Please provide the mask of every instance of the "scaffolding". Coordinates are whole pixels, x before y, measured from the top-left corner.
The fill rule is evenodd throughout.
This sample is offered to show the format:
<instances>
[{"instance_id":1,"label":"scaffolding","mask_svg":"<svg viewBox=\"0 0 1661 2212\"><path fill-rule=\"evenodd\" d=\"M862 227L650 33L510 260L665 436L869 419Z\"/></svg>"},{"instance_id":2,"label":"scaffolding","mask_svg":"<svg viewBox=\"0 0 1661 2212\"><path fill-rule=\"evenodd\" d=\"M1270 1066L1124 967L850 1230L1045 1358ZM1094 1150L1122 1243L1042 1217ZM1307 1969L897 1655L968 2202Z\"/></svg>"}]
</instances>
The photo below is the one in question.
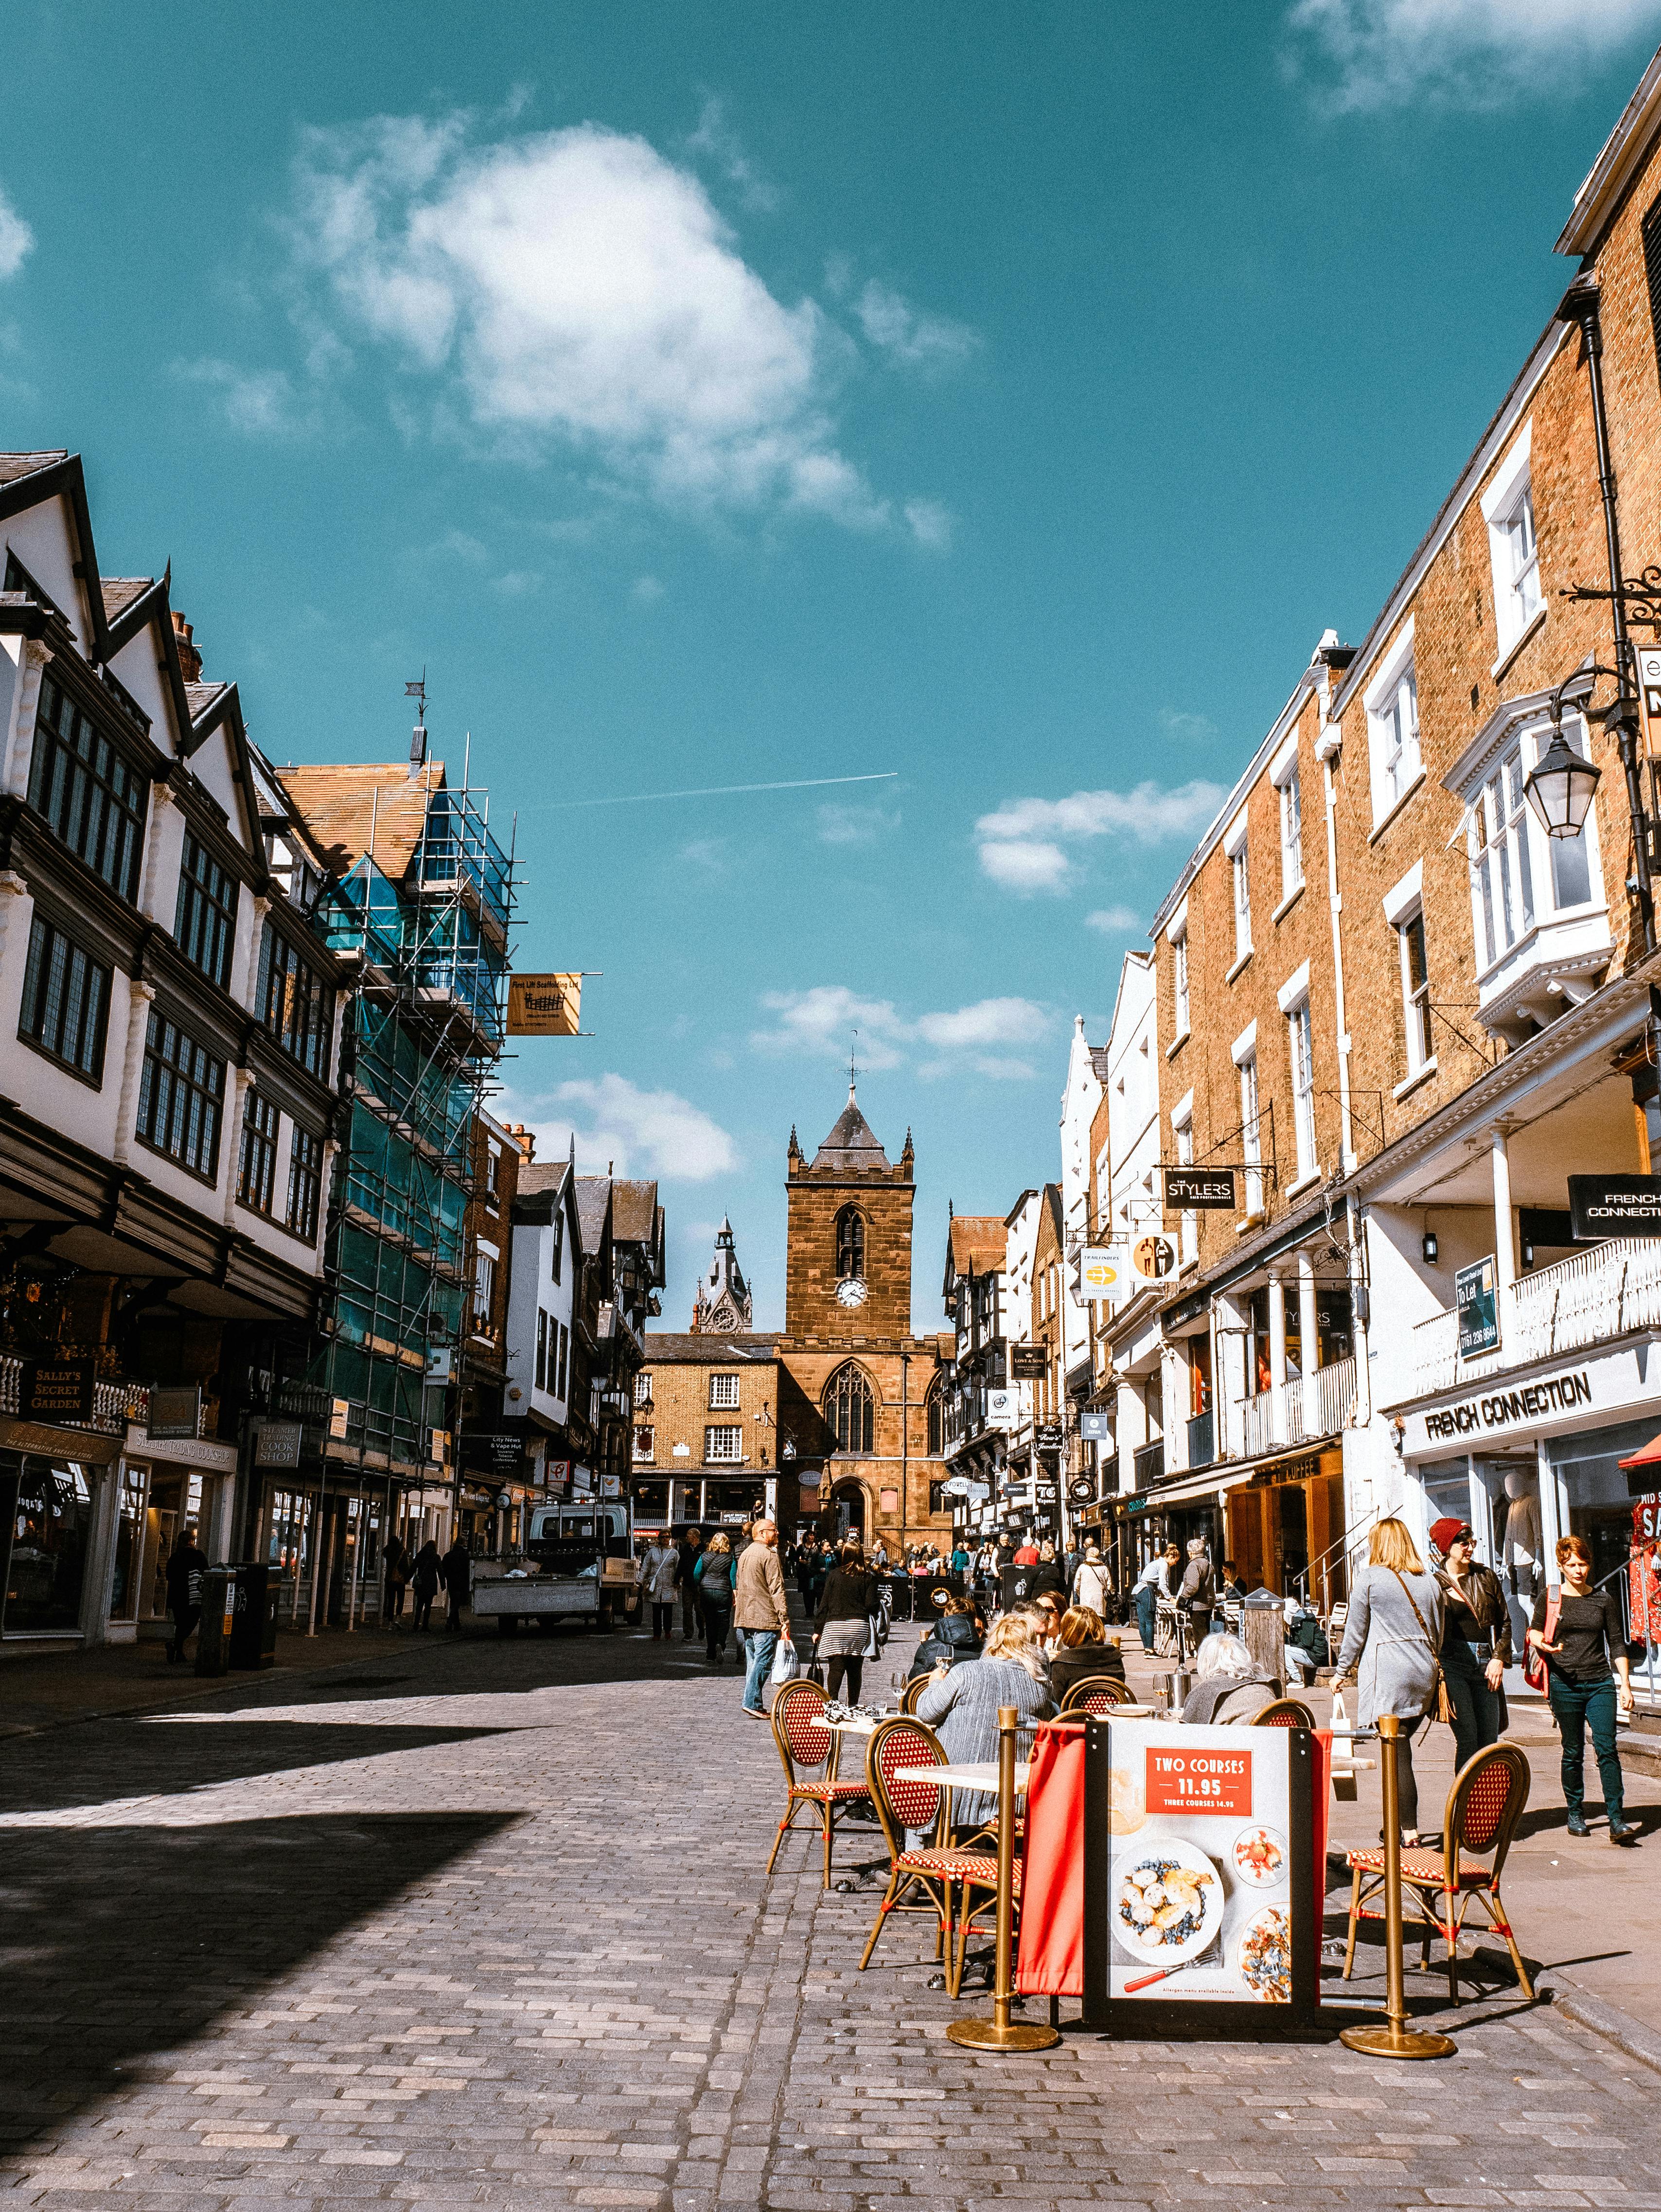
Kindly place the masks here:
<instances>
[{"instance_id":1,"label":"scaffolding","mask_svg":"<svg viewBox=\"0 0 1661 2212\"><path fill-rule=\"evenodd\" d=\"M473 1122L502 1053L505 990L515 903L514 860L490 834L488 793L446 786L424 766L424 726L417 729L423 760L411 769L427 790L422 828L399 881L377 859L374 809L367 848L345 875L325 890L318 920L327 945L356 975L342 1026L341 1077L349 1114L335 1183L325 1260L330 1326L307 1377L335 1402L331 1442L356 1462L410 1482L442 1480L450 1390L465 1322L466 1224Z\"/></svg>"}]
</instances>

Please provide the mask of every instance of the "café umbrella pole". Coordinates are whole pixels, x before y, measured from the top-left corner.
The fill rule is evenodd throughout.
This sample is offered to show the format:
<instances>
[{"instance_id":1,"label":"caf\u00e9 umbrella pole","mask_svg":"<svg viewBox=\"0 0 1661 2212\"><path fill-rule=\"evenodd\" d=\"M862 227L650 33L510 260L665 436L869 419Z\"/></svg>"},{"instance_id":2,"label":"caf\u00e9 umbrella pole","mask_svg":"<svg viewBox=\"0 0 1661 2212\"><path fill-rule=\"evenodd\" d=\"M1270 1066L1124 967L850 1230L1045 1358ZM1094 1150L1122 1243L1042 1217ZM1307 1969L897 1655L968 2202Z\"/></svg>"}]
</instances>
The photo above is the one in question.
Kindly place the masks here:
<instances>
[{"instance_id":1,"label":"caf\u00e9 umbrella pole","mask_svg":"<svg viewBox=\"0 0 1661 2212\"><path fill-rule=\"evenodd\" d=\"M1045 2023L1012 2021L1015 1786L1019 1709L999 1708L997 1889L993 2017L972 2015L949 2023L946 2033L952 2042L972 2050L1032 2051L1052 2048L1061 2041L1057 2029Z\"/></svg>"},{"instance_id":2,"label":"caf\u00e9 umbrella pole","mask_svg":"<svg viewBox=\"0 0 1661 2212\"><path fill-rule=\"evenodd\" d=\"M1401 1720L1396 1715L1380 1715L1377 1724L1384 1754L1382 1759L1386 1965L1386 2023L1348 2027L1341 2031L1340 2041L1359 2053L1409 2060L1424 2060L1455 2054L1457 2046L1451 2039L1437 2032L1410 2030L1404 1992L1398 1770Z\"/></svg>"}]
</instances>

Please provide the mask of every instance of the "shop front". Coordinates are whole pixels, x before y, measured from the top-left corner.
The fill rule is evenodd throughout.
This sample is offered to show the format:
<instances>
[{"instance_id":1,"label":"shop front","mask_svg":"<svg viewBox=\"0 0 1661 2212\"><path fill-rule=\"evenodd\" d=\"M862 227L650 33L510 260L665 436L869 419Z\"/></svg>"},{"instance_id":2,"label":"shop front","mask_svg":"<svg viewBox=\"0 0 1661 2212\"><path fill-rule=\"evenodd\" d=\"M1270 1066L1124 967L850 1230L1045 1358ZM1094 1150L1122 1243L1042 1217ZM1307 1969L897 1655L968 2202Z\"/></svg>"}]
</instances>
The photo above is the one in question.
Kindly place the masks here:
<instances>
[{"instance_id":1,"label":"shop front","mask_svg":"<svg viewBox=\"0 0 1661 2212\"><path fill-rule=\"evenodd\" d=\"M1249 1590L1265 1588L1281 1596L1300 1596L1324 1614L1347 1596L1342 1447L1334 1445L1320 1451L1291 1453L1253 1466L1244 1480L1230 1485L1226 1499L1224 1557L1233 1560L1238 1576Z\"/></svg>"}]
</instances>

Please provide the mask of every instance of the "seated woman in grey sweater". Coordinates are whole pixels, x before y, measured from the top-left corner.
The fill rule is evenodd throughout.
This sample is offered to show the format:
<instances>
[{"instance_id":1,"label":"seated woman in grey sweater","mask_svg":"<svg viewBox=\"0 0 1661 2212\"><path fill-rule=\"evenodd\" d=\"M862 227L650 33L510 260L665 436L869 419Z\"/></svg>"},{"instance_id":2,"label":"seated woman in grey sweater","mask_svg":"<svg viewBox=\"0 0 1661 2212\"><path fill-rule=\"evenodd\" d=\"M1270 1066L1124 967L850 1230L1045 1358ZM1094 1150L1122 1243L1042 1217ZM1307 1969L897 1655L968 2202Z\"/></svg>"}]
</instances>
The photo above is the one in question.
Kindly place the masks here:
<instances>
[{"instance_id":1,"label":"seated woman in grey sweater","mask_svg":"<svg viewBox=\"0 0 1661 2212\"><path fill-rule=\"evenodd\" d=\"M998 1756L998 1713L1001 1707L1013 1706L1025 1722L1048 1717L1055 1710L1040 1647L1029 1621L1019 1613L1002 1615L989 1634L982 1656L949 1668L939 1665L916 1701L916 1717L934 1727L953 1764L993 1762ZM952 1794L953 1822L958 1828L978 1828L996 1816L995 1794L958 1790Z\"/></svg>"},{"instance_id":2,"label":"seated woman in grey sweater","mask_svg":"<svg viewBox=\"0 0 1661 2212\"><path fill-rule=\"evenodd\" d=\"M1182 1707L1182 1722L1198 1725L1252 1724L1259 1712L1279 1695L1279 1684L1262 1677L1244 1640L1231 1634L1218 1632L1203 1638L1196 1656L1196 1681Z\"/></svg>"}]
</instances>

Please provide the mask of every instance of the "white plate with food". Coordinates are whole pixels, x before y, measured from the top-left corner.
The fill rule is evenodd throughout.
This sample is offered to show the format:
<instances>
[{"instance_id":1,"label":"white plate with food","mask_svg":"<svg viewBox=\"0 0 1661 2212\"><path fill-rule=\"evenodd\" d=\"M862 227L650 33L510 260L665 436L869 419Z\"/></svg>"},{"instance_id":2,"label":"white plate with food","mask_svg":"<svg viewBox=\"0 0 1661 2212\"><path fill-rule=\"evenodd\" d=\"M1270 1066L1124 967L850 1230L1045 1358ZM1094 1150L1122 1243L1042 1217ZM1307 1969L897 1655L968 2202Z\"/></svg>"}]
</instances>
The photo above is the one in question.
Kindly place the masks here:
<instances>
[{"instance_id":1,"label":"white plate with food","mask_svg":"<svg viewBox=\"0 0 1661 2212\"><path fill-rule=\"evenodd\" d=\"M1223 1916L1224 1893L1220 1869L1204 1851L1178 1837L1148 1839L1136 1850L1118 1856L1112 1876L1112 1925L1114 1934L1129 1954L1152 1965L1170 1967L1201 1954L1217 1935Z\"/></svg>"},{"instance_id":2,"label":"white plate with food","mask_svg":"<svg viewBox=\"0 0 1661 2212\"><path fill-rule=\"evenodd\" d=\"M1247 1924L1240 1938L1237 1959L1238 1968L1253 1998L1264 2002L1290 2002L1292 1995L1292 1979L1289 1917L1284 1907L1273 1906L1259 1911Z\"/></svg>"},{"instance_id":3,"label":"white plate with food","mask_svg":"<svg viewBox=\"0 0 1661 2212\"><path fill-rule=\"evenodd\" d=\"M1275 1886L1285 1879L1288 1850L1285 1837L1274 1827L1260 1825L1245 1829L1234 1839L1230 1857L1241 1882L1256 1889Z\"/></svg>"}]
</instances>

